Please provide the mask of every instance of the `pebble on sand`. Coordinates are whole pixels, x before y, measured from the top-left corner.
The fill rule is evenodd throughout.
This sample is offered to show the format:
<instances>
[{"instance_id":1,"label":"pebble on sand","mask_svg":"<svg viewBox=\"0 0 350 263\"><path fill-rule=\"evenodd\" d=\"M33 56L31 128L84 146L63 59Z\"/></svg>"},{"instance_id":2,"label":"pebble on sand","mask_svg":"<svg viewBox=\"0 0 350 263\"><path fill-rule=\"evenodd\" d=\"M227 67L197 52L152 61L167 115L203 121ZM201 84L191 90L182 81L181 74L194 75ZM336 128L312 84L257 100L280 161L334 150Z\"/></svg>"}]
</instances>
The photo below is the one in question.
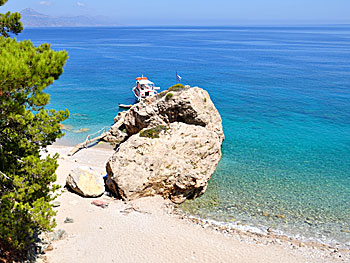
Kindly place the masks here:
<instances>
[{"instance_id":1,"label":"pebble on sand","mask_svg":"<svg viewBox=\"0 0 350 263\"><path fill-rule=\"evenodd\" d=\"M74 220L72 218L66 217L66 220L65 218L64 223L74 223Z\"/></svg>"}]
</instances>

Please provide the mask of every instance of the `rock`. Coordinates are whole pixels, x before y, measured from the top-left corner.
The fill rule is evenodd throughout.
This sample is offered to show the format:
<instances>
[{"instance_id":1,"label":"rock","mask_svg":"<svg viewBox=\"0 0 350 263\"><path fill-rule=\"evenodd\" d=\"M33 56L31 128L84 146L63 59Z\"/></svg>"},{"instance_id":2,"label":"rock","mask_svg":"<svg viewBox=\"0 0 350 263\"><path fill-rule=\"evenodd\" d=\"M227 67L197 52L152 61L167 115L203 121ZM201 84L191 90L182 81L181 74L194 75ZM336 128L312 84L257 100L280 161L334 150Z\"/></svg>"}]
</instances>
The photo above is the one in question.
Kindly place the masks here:
<instances>
[{"instance_id":1,"label":"rock","mask_svg":"<svg viewBox=\"0 0 350 263\"><path fill-rule=\"evenodd\" d=\"M128 134L126 133L126 129L124 124L125 118L127 111L122 111L118 113L118 114L114 119L114 125L110 128L108 132L106 132L106 136L103 138L103 142L104 141L115 144L119 144L126 140L128 138Z\"/></svg>"},{"instance_id":2,"label":"rock","mask_svg":"<svg viewBox=\"0 0 350 263\"><path fill-rule=\"evenodd\" d=\"M52 204L53 207L55 208L60 206L60 202L58 201L54 201Z\"/></svg>"},{"instance_id":3,"label":"rock","mask_svg":"<svg viewBox=\"0 0 350 263\"><path fill-rule=\"evenodd\" d=\"M206 190L208 182L216 167L221 157L221 147L223 136L220 132L214 129L208 129L200 125L192 125L184 123L174 122L168 126L162 125L148 129L144 129L139 133L132 136L122 143L107 163L107 171L108 177L107 184L112 192L116 193L120 197L125 200L133 200L141 197L159 195L170 199L176 203L181 203L187 198L193 198L199 196ZM197 116L198 120L198 123L202 117ZM188 116L184 112L182 116Z\"/></svg>"},{"instance_id":4,"label":"rock","mask_svg":"<svg viewBox=\"0 0 350 263\"><path fill-rule=\"evenodd\" d=\"M111 178L107 178L106 183L106 185L110 192L115 193L113 194L117 194L118 192L117 186L116 185L112 179Z\"/></svg>"},{"instance_id":5,"label":"rock","mask_svg":"<svg viewBox=\"0 0 350 263\"><path fill-rule=\"evenodd\" d=\"M114 124L103 140L119 145L114 154L107 163L108 178L105 183L109 189L119 197L125 200L131 200L141 197L159 195L170 199L176 203L181 203L187 198L194 198L202 194L206 189L208 181L213 173L221 157L221 145L224 139L221 117L206 91L197 87L192 88L178 84L154 96L149 97L134 105L127 111L119 112L114 120Z\"/></svg>"},{"instance_id":6,"label":"rock","mask_svg":"<svg viewBox=\"0 0 350 263\"><path fill-rule=\"evenodd\" d=\"M282 219L286 219L286 216L283 214L278 214L274 216L277 218Z\"/></svg>"},{"instance_id":7,"label":"rock","mask_svg":"<svg viewBox=\"0 0 350 263\"><path fill-rule=\"evenodd\" d=\"M128 138L128 136L127 134L122 132L117 129L117 132L114 132L112 135L109 131L103 138L103 141L113 144L117 145L124 141Z\"/></svg>"},{"instance_id":8,"label":"rock","mask_svg":"<svg viewBox=\"0 0 350 263\"><path fill-rule=\"evenodd\" d=\"M97 197L103 194L105 189L104 184L103 175L96 171L91 168L85 166L81 166L72 170L68 176L66 180L66 184L74 191L83 196L88 197Z\"/></svg>"},{"instance_id":9,"label":"rock","mask_svg":"<svg viewBox=\"0 0 350 263\"><path fill-rule=\"evenodd\" d=\"M45 251L48 252L48 251L52 251L54 249L51 243L46 249Z\"/></svg>"},{"instance_id":10,"label":"rock","mask_svg":"<svg viewBox=\"0 0 350 263\"><path fill-rule=\"evenodd\" d=\"M50 233L49 237L49 241L57 241L65 238L66 236L67 238L67 234L66 231L62 229L58 229L57 231Z\"/></svg>"},{"instance_id":11,"label":"rock","mask_svg":"<svg viewBox=\"0 0 350 263\"><path fill-rule=\"evenodd\" d=\"M155 96L149 97L131 107L128 111L120 112L114 120L115 124L110 128L109 135L105 137L110 141L122 142L129 136L136 134L145 128L168 124L176 122L180 122L188 124L201 126L217 133L222 143L224 137L221 118L218 112L210 98L208 92L198 87L191 88L188 86L173 86L167 90L162 92Z\"/></svg>"},{"instance_id":12,"label":"rock","mask_svg":"<svg viewBox=\"0 0 350 263\"><path fill-rule=\"evenodd\" d=\"M90 130L91 129L86 128L82 128L78 130L74 130L71 132L76 133L84 133Z\"/></svg>"},{"instance_id":13,"label":"rock","mask_svg":"<svg viewBox=\"0 0 350 263\"><path fill-rule=\"evenodd\" d=\"M107 133L107 134L103 139L104 141L116 144L119 144L124 141L128 138L128 134L126 133L126 129L124 124L125 116L127 112L128 111L122 111L124 112L119 112L117 116L114 119L115 124L113 125Z\"/></svg>"},{"instance_id":14,"label":"rock","mask_svg":"<svg viewBox=\"0 0 350 263\"><path fill-rule=\"evenodd\" d=\"M99 207L104 208L108 207L109 204L108 203L101 200L95 200L90 203L92 204Z\"/></svg>"},{"instance_id":15,"label":"rock","mask_svg":"<svg viewBox=\"0 0 350 263\"><path fill-rule=\"evenodd\" d=\"M307 219L304 221L304 222L309 225L312 226L313 225L311 221Z\"/></svg>"},{"instance_id":16,"label":"rock","mask_svg":"<svg viewBox=\"0 0 350 263\"><path fill-rule=\"evenodd\" d=\"M74 223L74 220L72 218L66 217L66 220L65 218L64 223Z\"/></svg>"},{"instance_id":17,"label":"rock","mask_svg":"<svg viewBox=\"0 0 350 263\"><path fill-rule=\"evenodd\" d=\"M61 123L60 122L59 126L61 130L65 130L69 131L73 130L73 126L71 125L64 125Z\"/></svg>"}]
</instances>

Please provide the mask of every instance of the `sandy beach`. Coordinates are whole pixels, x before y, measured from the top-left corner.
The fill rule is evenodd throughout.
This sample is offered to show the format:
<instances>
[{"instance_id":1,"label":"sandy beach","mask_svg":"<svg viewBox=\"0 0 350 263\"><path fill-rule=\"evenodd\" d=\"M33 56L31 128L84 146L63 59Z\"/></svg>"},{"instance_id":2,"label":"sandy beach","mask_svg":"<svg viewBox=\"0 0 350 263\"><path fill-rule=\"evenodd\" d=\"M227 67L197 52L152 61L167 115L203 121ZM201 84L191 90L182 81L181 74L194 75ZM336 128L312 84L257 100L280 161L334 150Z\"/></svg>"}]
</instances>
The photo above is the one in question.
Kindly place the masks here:
<instances>
[{"instance_id":1,"label":"sandy beach","mask_svg":"<svg viewBox=\"0 0 350 263\"><path fill-rule=\"evenodd\" d=\"M62 229L66 231L66 236L61 240L53 242L50 247L39 261L52 263L65 262L204 262L306 262L349 262L350 258L349 252L312 244L304 244L299 241L286 238L280 238L273 235L267 236L237 231L227 231L213 227L208 227L202 224L196 223L172 212L172 205L161 198L145 198L130 202L126 202L104 195L98 198L85 198L64 189L62 194L56 200L61 204L56 208L58 212L56 219L57 225L56 229ZM87 165L98 171L105 172L105 163L114 151L107 147L98 146L93 148L83 150L71 157L66 157L71 147L64 146L52 146L48 148L49 153L60 153L57 183L63 187L67 176L70 170L78 166ZM108 203L108 207L103 208L90 204L95 200L101 200ZM67 217L73 219L73 223L63 223Z\"/></svg>"}]
</instances>

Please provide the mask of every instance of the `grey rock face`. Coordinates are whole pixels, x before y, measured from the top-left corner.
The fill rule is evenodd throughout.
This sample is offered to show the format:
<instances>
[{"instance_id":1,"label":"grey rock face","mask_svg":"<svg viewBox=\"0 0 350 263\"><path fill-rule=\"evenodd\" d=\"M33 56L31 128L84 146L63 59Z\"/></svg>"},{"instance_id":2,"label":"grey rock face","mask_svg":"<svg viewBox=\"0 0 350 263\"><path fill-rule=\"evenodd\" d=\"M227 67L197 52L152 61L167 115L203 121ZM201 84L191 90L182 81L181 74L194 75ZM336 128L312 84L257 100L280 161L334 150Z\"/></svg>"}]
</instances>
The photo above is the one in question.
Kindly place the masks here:
<instances>
[{"instance_id":1,"label":"grey rock face","mask_svg":"<svg viewBox=\"0 0 350 263\"><path fill-rule=\"evenodd\" d=\"M76 168L72 170L66 179L66 183L72 190L81 195L87 197L97 197L103 194L105 189L102 174L99 173L91 168L85 166L81 166Z\"/></svg>"},{"instance_id":2,"label":"grey rock face","mask_svg":"<svg viewBox=\"0 0 350 263\"><path fill-rule=\"evenodd\" d=\"M125 119L124 121L125 115L128 113L125 111L123 112L119 112L118 114L114 119L115 124L112 126L111 127L107 134L103 139L104 141L115 144L119 144L126 140L128 138L128 134L126 132L126 128L124 124Z\"/></svg>"},{"instance_id":3,"label":"grey rock face","mask_svg":"<svg viewBox=\"0 0 350 263\"><path fill-rule=\"evenodd\" d=\"M187 198L193 198L202 194L206 189L208 181L213 173L221 157L221 141L217 133L200 126L191 125L176 122L171 124L165 129L158 134L159 138L142 137L145 131L130 137L127 141L122 144L107 163L107 171L109 179L113 181L115 185L114 189L120 197L126 200L136 199L141 197L159 195L170 199L176 203L181 203Z\"/></svg>"}]
</instances>

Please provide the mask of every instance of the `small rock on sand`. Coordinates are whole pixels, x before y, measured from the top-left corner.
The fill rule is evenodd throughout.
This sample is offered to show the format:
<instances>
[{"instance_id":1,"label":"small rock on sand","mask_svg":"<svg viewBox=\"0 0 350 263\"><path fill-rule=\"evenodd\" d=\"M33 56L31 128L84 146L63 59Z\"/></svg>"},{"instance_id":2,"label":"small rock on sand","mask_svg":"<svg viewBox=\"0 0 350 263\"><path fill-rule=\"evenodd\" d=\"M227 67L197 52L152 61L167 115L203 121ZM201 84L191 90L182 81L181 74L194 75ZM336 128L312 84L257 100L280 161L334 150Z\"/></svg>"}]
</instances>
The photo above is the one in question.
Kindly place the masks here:
<instances>
[{"instance_id":1,"label":"small rock on sand","mask_svg":"<svg viewBox=\"0 0 350 263\"><path fill-rule=\"evenodd\" d=\"M52 204L54 208L55 206L55 208L60 206L60 202L59 201L54 201Z\"/></svg>"},{"instance_id":2,"label":"small rock on sand","mask_svg":"<svg viewBox=\"0 0 350 263\"><path fill-rule=\"evenodd\" d=\"M74 223L74 220L72 218L66 217L66 220L65 218L64 223Z\"/></svg>"},{"instance_id":3,"label":"small rock on sand","mask_svg":"<svg viewBox=\"0 0 350 263\"><path fill-rule=\"evenodd\" d=\"M99 207L104 208L108 207L109 204L108 203L101 200L95 200L91 202L91 204Z\"/></svg>"}]
</instances>

